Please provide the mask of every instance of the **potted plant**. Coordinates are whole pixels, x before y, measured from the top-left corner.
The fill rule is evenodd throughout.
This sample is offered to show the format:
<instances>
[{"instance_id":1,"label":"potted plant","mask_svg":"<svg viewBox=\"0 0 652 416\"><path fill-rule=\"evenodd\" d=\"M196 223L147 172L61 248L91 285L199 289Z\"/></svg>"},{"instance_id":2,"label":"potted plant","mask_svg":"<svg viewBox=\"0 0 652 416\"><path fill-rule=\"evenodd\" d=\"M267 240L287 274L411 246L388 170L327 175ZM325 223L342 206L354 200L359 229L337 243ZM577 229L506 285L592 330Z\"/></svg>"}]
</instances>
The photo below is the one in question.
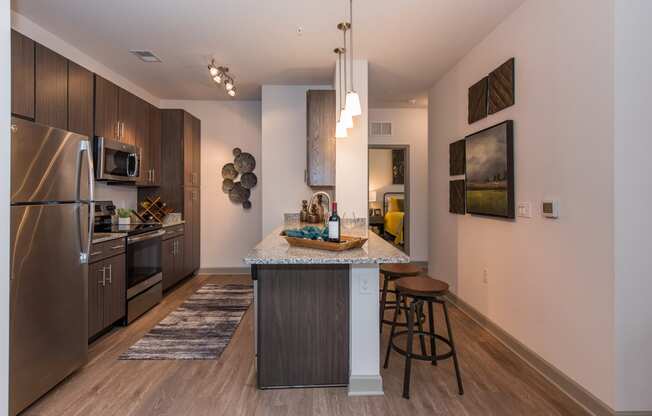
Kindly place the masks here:
<instances>
[{"instance_id":1,"label":"potted plant","mask_svg":"<svg viewBox=\"0 0 652 416\"><path fill-rule=\"evenodd\" d=\"M132 210L127 208L118 208L117 210L118 220L118 224L122 225L126 225L130 224Z\"/></svg>"}]
</instances>

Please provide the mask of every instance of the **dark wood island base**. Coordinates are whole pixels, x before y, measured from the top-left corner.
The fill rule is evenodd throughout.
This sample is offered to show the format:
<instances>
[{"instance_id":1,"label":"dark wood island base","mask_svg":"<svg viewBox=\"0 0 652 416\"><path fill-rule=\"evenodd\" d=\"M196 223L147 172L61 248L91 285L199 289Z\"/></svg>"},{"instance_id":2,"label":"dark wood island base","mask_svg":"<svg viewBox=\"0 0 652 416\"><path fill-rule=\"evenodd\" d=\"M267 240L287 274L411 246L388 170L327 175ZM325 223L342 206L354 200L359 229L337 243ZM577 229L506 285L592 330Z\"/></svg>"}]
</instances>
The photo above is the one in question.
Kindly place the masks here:
<instances>
[{"instance_id":1,"label":"dark wood island base","mask_svg":"<svg viewBox=\"0 0 652 416\"><path fill-rule=\"evenodd\" d=\"M349 384L349 330L350 264L282 264L274 265L260 264L252 266L252 276L256 283L257 386L262 389L273 388L304 387L345 386Z\"/></svg>"}]
</instances>

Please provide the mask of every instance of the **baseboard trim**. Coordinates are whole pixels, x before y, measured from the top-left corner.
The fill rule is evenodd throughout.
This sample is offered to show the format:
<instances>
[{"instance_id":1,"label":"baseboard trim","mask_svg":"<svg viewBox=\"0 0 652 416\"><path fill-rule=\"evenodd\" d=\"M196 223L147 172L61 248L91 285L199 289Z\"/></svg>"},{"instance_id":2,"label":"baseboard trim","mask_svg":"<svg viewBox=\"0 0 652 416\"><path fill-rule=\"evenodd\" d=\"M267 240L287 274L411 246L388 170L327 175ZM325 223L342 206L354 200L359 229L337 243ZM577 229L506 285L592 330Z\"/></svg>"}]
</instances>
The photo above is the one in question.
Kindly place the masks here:
<instances>
[{"instance_id":1,"label":"baseboard trim","mask_svg":"<svg viewBox=\"0 0 652 416\"><path fill-rule=\"evenodd\" d=\"M251 267L218 267L216 268L203 268L198 271L199 275L251 275Z\"/></svg>"},{"instance_id":2,"label":"baseboard trim","mask_svg":"<svg viewBox=\"0 0 652 416\"><path fill-rule=\"evenodd\" d=\"M453 294L449 292L448 296L449 300L471 319L487 331L534 369L568 396L595 416L635 416L652 415L647 413L616 412L598 398L567 376L536 353L523 344L477 310Z\"/></svg>"},{"instance_id":3,"label":"baseboard trim","mask_svg":"<svg viewBox=\"0 0 652 416\"><path fill-rule=\"evenodd\" d=\"M349 380L348 395L351 396L375 396L384 395L382 382L382 378L380 375L374 376L351 375Z\"/></svg>"},{"instance_id":4,"label":"baseboard trim","mask_svg":"<svg viewBox=\"0 0 652 416\"><path fill-rule=\"evenodd\" d=\"M615 416L652 416L652 411L619 411L614 413Z\"/></svg>"}]
</instances>

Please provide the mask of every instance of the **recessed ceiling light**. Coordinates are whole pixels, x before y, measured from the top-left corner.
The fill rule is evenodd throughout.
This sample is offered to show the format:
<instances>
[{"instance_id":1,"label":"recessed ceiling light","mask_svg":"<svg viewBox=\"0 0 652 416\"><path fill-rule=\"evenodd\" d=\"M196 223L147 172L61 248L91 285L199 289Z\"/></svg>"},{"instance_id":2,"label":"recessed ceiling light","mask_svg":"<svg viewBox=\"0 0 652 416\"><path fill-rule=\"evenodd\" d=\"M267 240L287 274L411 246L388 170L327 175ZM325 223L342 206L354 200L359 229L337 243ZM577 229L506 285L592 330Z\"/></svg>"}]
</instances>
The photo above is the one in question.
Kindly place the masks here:
<instances>
[{"instance_id":1,"label":"recessed ceiling light","mask_svg":"<svg viewBox=\"0 0 652 416\"><path fill-rule=\"evenodd\" d=\"M162 62L160 58L150 51L144 50L130 50L130 53L134 54L136 56L140 59L145 62Z\"/></svg>"}]
</instances>

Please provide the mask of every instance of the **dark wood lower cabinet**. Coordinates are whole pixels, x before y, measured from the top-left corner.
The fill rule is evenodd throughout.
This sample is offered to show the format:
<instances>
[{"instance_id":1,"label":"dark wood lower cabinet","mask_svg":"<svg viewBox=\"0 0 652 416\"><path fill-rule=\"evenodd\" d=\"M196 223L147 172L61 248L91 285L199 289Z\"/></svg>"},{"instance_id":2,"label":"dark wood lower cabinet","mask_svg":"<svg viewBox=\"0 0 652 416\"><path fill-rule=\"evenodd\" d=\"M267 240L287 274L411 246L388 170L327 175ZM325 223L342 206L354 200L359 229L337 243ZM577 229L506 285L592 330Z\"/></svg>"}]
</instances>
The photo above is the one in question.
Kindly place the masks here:
<instances>
[{"instance_id":1,"label":"dark wood lower cabinet","mask_svg":"<svg viewBox=\"0 0 652 416\"><path fill-rule=\"evenodd\" d=\"M349 265L257 265L251 274L257 278L257 375L259 388L349 385Z\"/></svg>"},{"instance_id":2,"label":"dark wood lower cabinet","mask_svg":"<svg viewBox=\"0 0 652 416\"><path fill-rule=\"evenodd\" d=\"M184 235L179 236L162 241L162 262L163 284L163 290L166 290L172 287L186 276L184 268Z\"/></svg>"},{"instance_id":3,"label":"dark wood lower cabinet","mask_svg":"<svg viewBox=\"0 0 652 416\"><path fill-rule=\"evenodd\" d=\"M121 254L116 256L104 259L89 265L88 280L88 335L90 339L125 316L126 304L126 284L125 255Z\"/></svg>"}]
</instances>

